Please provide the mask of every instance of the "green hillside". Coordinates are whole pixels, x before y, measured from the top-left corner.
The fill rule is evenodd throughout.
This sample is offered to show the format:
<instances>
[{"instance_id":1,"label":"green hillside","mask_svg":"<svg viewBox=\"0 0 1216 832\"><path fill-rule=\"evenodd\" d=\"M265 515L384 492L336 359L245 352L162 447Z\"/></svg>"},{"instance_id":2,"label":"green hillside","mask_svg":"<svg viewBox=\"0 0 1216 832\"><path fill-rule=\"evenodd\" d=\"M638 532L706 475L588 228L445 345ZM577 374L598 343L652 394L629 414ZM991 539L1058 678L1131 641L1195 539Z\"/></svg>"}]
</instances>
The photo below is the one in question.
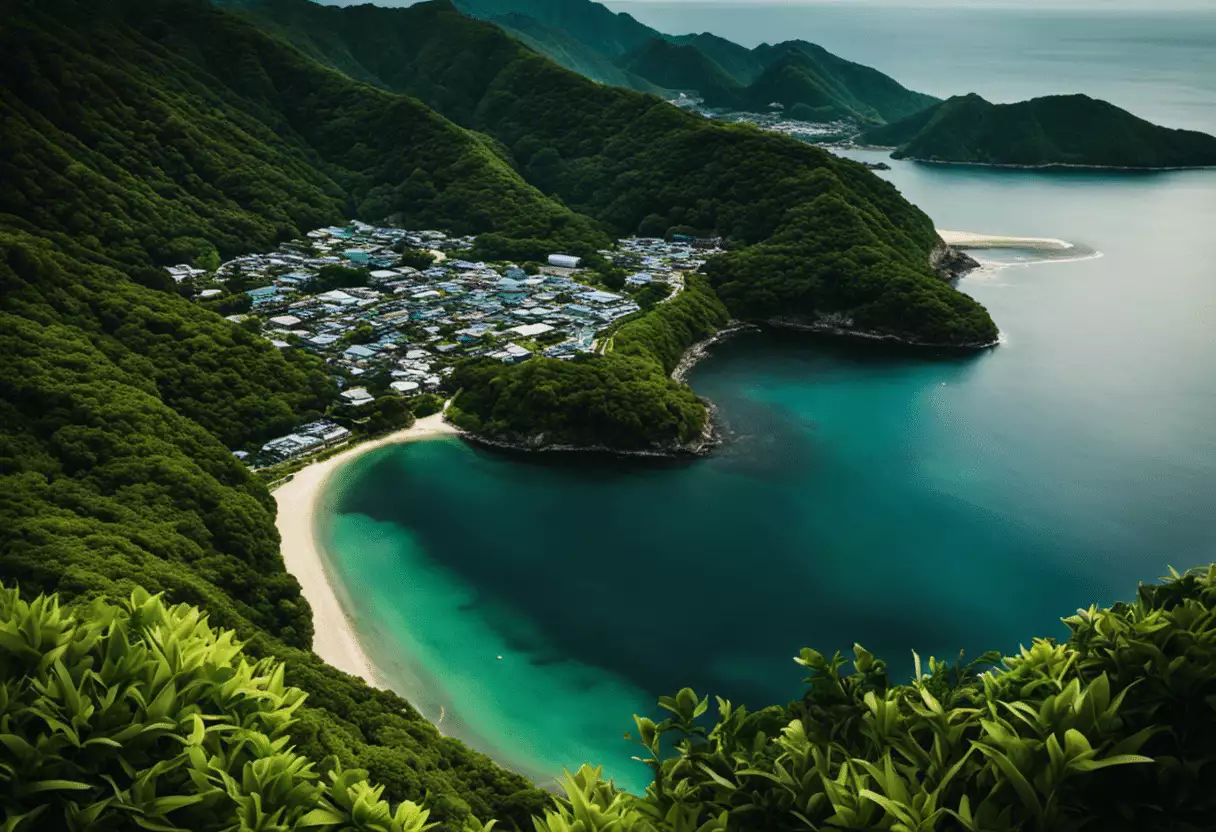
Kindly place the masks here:
<instances>
[{"instance_id":1,"label":"green hillside","mask_svg":"<svg viewBox=\"0 0 1216 832\"><path fill-rule=\"evenodd\" d=\"M670 36L646 26L626 13L615 13L594 0L457 0L456 7L467 15L493 23L558 64L598 82L648 92L696 90L712 108L766 110L771 102L781 103L788 111L798 107L797 117L812 121L851 119L870 123L896 120L939 102L936 98L911 91L876 70L840 58L813 44L798 40L751 50L712 34Z\"/></svg>"},{"instance_id":2,"label":"green hillside","mask_svg":"<svg viewBox=\"0 0 1216 832\"><path fill-rule=\"evenodd\" d=\"M1036 166L1065 165L1147 168L1216 165L1216 138L1202 133L1157 126L1108 103L1082 95L1044 97L1014 104L994 105L975 94L953 98L932 109L896 123L869 131L861 138L868 143L896 147L895 157L937 161Z\"/></svg>"},{"instance_id":3,"label":"green hillside","mask_svg":"<svg viewBox=\"0 0 1216 832\"><path fill-rule=\"evenodd\" d=\"M257 653L291 658L291 680L311 694L291 741L317 761L334 754L345 766L372 770L392 801L430 798L438 818L458 829L467 812L526 820L546 799L526 782L438 733L400 699L344 677L306 653L313 634L310 611L279 555L273 503L266 491L228 451L286 431L326 407L337 392L318 362L301 353L288 353L178 296L157 264L255 250L355 212L404 211L420 223L462 223L524 242L533 231L578 234L588 247L606 240L592 223L542 196L487 149L490 144L413 101L349 81L205 4L186 2L92 4L61 0L6 5L0 51L0 342L0 573L29 593L55 589L71 600L124 596L138 585L204 607L215 623L235 629ZM14 761L4 759L5 781L11 783Z\"/></svg>"},{"instance_id":4,"label":"green hillside","mask_svg":"<svg viewBox=\"0 0 1216 832\"><path fill-rule=\"evenodd\" d=\"M774 93L788 98L783 102L789 107L802 103L817 107L815 96L821 94L820 90L836 100L836 106L882 121L900 120L940 102L937 98L909 90L890 77L872 68L843 59L814 44L803 41L789 41L772 46L762 45L753 52L766 70L752 83L761 87L763 77L777 69L793 83L788 91L779 83L775 84ZM808 84L806 98L799 98L799 84ZM752 95L755 100L763 99L765 92Z\"/></svg>"},{"instance_id":5,"label":"green hillside","mask_svg":"<svg viewBox=\"0 0 1216 832\"><path fill-rule=\"evenodd\" d=\"M663 39L654 39L620 59L620 65L632 75L646 79L664 89L699 92L709 106L733 107L738 105L743 86L695 46L675 44Z\"/></svg>"},{"instance_id":6,"label":"green hillside","mask_svg":"<svg viewBox=\"0 0 1216 832\"><path fill-rule=\"evenodd\" d=\"M645 222L647 227L682 225L731 238L739 249L716 262L710 279L733 313L756 317L844 312L860 326L921 342L968 345L992 342L997 331L982 307L938 278L927 264L938 241L929 218L901 198L892 186L855 164L794 140L739 125L725 125L679 111L652 97L593 84L546 61L490 26L465 18L446 2L421 3L406 9L318 7L301 0L262 0L255 17L300 44L335 43L335 65L358 44L362 69L396 91L415 96L454 121L499 140L528 182L620 234L632 234ZM452 43L462 43L473 60L453 61ZM839 228L819 224L825 216L841 221ZM298 11L288 16L276 12L287 4Z\"/></svg>"},{"instance_id":7,"label":"green hillside","mask_svg":"<svg viewBox=\"0 0 1216 832\"><path fill-rule=\"evenodd\" d=\"M677 44L694 46L739 82L745 85L752 83L764 69L765 65L759 56L757 50L750 50L725 38L706 32L706 33L669 36L670 41Z\"/></svg>"},{"instance_id":8,"label":"green hillside","mask_svg":"<svg viewBox=\"0 0 1216 832\"><path fill-rule=\"evenodd\" d=\"M551 29L565 33L572 40L582 44L588 50L613 60L635 50L660 34L626 13L616 13L594 0L460 0L455 4L463 13L475 18L495 21L509 15L528 17Z\"/></svg>"},{"instance_id":9,"label":"green hillside","mask_svg":"<svg viewBox=\"0 0 1216 832\"><path fill-rule=\"evenodd\" d=\"M660 84L635 74L620 66L612 59L595 49L590 48L561 29L521 14L511 13L488 20L513 37L556 63L593 81L604 84L660 94L667 94Z\"/></svg>"}]
</instances>

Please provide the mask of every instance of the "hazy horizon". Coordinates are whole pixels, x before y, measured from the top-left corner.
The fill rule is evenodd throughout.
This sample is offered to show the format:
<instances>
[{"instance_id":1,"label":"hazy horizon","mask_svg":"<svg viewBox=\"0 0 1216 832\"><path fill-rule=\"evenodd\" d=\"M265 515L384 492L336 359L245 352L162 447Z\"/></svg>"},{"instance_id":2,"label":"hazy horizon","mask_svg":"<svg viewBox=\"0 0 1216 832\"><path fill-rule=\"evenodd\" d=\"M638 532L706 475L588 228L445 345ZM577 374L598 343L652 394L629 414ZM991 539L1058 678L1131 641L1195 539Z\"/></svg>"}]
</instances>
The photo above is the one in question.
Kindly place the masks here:
<instances>
[{"instance_id":1,"label":"hazy horizon","mask_svg":"<svg viewBox=\"0 0 1216 832\"><path fill-rule=\"evenodd\" d=\"M751 6L832 6L922 8L956 8L972 10L1003 10L1038 11L1137 12L1210 11L1216 15L1216 4L1211 0L1171 0L1167 2L1155 2L1151 0L1029 0L920 0L760 0L754 3L747 0L611 0L611 4L595 0L605 5L669 6L676 5L698 6L713 5L742 7ZM352 6L369 4L388 7L407 7L424 0L312 0L323 5Z\"/></svg>"}]
</instances>

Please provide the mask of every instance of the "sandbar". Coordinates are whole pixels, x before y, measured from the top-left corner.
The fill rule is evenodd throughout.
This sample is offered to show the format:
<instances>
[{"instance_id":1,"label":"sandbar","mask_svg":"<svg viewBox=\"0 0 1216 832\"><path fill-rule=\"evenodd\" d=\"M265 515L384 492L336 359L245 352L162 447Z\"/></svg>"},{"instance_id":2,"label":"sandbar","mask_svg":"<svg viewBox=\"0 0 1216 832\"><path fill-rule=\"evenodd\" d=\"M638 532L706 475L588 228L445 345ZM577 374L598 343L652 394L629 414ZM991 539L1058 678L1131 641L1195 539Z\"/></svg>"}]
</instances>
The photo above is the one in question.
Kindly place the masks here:
<instances>
[{"instance_id":1,"label":"sandbar","mask_svg":"<svg viewBox=\"0 0 1216 832\"><path fill-rule=\"evenodd\" d=\"M1074 248L1074 244L1059 239L1047 238L1004 236L937 229L938 234L946 244L958 248L981 249L1019 249L1049 251L1064 251Z\"/></svg>"}]
</instances>

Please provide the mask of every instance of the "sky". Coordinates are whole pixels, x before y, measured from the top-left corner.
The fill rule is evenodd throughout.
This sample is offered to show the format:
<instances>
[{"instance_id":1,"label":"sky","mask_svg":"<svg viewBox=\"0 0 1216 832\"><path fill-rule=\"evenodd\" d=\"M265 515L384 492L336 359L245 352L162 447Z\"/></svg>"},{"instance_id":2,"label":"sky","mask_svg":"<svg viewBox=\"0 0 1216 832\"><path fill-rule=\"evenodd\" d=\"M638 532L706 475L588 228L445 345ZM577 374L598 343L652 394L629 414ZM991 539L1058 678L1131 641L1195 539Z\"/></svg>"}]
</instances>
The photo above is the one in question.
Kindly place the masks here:
<instances>
[{"instance_id":1,"label":"sky","mask_svg":"<svg viewBox=\"0 0 1216 832\"><path fill-rule=\"evenodd\" d=\"M755 5L825 5L935 7L956 7L972 9L997 8L1016 8L1022 10L1042 9L1046 10L1069 9L1084 9L1098 11L1148 10L1181 10L1216 9L1216 0L755 0ZM693 5L720 4L738 6L753 5L749 0L613 0L612 5L620 6L626 3L672 5L686 4Z\"/></svg>"}]
</instances>

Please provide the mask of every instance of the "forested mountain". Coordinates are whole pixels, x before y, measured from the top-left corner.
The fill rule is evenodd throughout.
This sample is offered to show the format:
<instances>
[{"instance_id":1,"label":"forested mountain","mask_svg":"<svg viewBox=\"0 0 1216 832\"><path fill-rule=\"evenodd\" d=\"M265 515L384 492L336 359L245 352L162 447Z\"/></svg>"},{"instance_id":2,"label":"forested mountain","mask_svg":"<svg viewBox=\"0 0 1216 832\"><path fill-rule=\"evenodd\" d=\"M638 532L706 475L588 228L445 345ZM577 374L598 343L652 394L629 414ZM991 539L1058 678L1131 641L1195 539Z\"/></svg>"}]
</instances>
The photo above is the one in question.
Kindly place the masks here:
<instances>
[{"instance_id":1,"label":"forested mountain","mask_svg":"<svg viewBox=\"0 0 1216 832\"><path fill-rule=\"evenodd\" d=\"M720 36L706 32L702 33L666 37L673 43L694 46L740 83L746 85L751 84L764 70L766 65L759 56L759 50L751 50Z\"/></svg>"},{"instance_id":2,"label":"forested mountain","mask_svg":"<svg viewBox=\"0 0 1216 832\"><path fill-rule=\"evenodd\" d=\"M897 147L894 157L933 161L1032 166L1065 165L1144 168L1216 165L1216 137L1193 131L1169 129L1152 124L1106 102L1083 95L1050 96L1012 104L995 105L973 94L954 98L896 123L868 131L862 138L872 144Z\"/></svg>"},{"instance_id":3,"label":"forested mountain","mask_svg":"<svg viewBox=\"0 0 1216 832\"><path fill-rule=\"evenodd\" d=\"M908 90L890 77L869 67L842 59L817 45L803 41L789 41L772 46L765 44L755 48L754 53L764 69L752 83L753 88L752 99L758 101L771 94L788 108L803 104L812 107L830 105L838 111L848 112L870 120L895 122L940 102L935 97Z\"/></svg>"},{"instance_id":4,"label":"forested mountain","mask_svg":"<svg viewBox=\"0 0 1216 832\"><path fill-rule=\"evenodd\" d=\"M594 0L458 0L455 7L468 16L484 20L495 21L510 16L530 18L554 30L562 32L588 49L610 59L616 59L635 50L660 33L625 13L616 13Z\"/></svg>"},{"instance_id":5,"label":"forested mountain","mask_svg":"<svg viewBox=\"0 0 1216 832\"><path fill-rule=\"evenodd\" d=\"M808 145L741 125L723 125L678 110L652 97L592 84L536 55L491 26L465 18L443 0L395 10L370 6L342 9L312 5L303 0L262 0L244 13L336 66L358 53L362 74L379 78L388 88L414 96L458 123L497 139L529 183L621 234L633 233L645 222L648 227L685 226L731 238L740 248L717 261L710 280L734 313L752 317L847 312L859 328L886 331L914 341L954 344L989 343L996 329L980 306L936 277L927 264L938 242L931 221L863 167ZM463 44L465 59L453 61L454 43Z\"/></svg>"},{"instance_id":6,"label":"forested mountain","mask_svg":"<svg viewBox=\"0 0 1216 832\"><path fill-rule=\"evenodd\" d=\"M638 49L622 57L619 64L633 75L649 80L659 87L673 90L698 92L712 106L734 107L740 105L743 86L694 45L681 45L662 39L652 39Z\"/></svg>"},{"instance_id":7,"label":"forested mountain","mask_svg":"<svg viewBox=\"0 0 1216 832\"><path fill-rule=\"evenodd\" d=\"M492 18L491 22L515 38L556 63L589 79L600 83L664 95L670 93L660 85L619 66L617 62L597 50L590 48L563 30L546 24L525 15L512 13Z\"/></svg>"},{"instance_id":8,"label":"forested mountain","mask_svg":"<svg viewBox=\"0 0 1216 832\"><path fill-rule=\"evenodd\" d=\"M698 90L708 107L765 111L775 104L781 105L790 117L811 122L851 120L861 123L882 123L903 118L938 103L938 99L908 90L878 71L842 59L811 43L794 41L748 50L716 36L704 34L650 41L644 48L622 60L629 71L663 86Z\"/></svg>"},{"instance_id":9,"label":"forested mountain","mask_svg":"<svg viewBox=\"0 0 1216 832\"><path fill-rule=\"evenodd\" d=\"M795 41L749 49L709 33L673 36L652 29L625 13L615 13L594 0L455 0L456 7L467 15L492 22L553 61L598 82L648 92L697 91L709 106L730 109L767 110L771 103L780 103L789 111L798 107L797 117L812 121L829 121L846 118L868 123L896 120L939 102L937 98L910 91L876 70L842 59L811 43ZM248 0L221 0L230 5Z\"/></svg>"}]
</instances>

